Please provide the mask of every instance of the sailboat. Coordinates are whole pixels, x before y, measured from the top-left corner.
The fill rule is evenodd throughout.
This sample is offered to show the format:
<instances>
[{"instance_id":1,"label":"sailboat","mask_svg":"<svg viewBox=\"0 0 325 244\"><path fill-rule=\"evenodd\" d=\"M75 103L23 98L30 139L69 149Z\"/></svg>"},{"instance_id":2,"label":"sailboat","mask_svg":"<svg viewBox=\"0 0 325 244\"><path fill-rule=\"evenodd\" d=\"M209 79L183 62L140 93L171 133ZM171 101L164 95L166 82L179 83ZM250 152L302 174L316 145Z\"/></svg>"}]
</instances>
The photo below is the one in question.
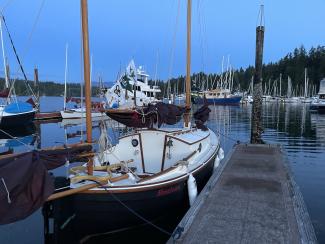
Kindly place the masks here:
<instances>
[{"instance_id":1,"label":"sailboat","mask_svg":"<svg viewBox=\"0 0 325 244\"><path fill-rule=\"evenodd\" d=\"M293 92L291 79L288 75L288 82L287 91L287 95L285 99L284 97L284 102L287 103L298 103L299 101L299 97L293 96L292 95Z\"/></svg>"},{"instance_id":2,"label":"sailboat","mask_svg":"<svg viewBox=\"0 0 325 244\"><path fill-rule=\"evenodd\" d=\"M18 101L16 96L12 95L13 91L11 88L9 80L8 67L6 63L5 51L4 48L2 30L2 25L3 17L1 14L0 19L0 34L2 50L3 60L5 75L5 86L3 90L0 90L0 98L2 98L2 104L0 104L0 128L11 128L25 125L31 123L35 116L36 110L30 103L26 102Z\"/></svg>"},{"instance_id":3,"label":"sailboat","mask_svg":"<svg viewBox=\"0 0 325 244\"><path fill-rule=\"evenodd\" d=\"M60 111L60 112L62 119L76 119L85 118L86 116L86 108L81 104L83 104L83 100L82 95L80 99L72 98L67 98L67 80L68 60L68 45L66 45L65 66L65 76L64 97L64 106L62 111ZM92 111L91 113L91 117L96 118L94 117L99 117L106 116L105 114L97 109L97 111ZM77 103L78 107L68 109L67 106L67 102L71 102L69 101ZM81 84L81 88L82 90L82 86Z\"/></svg>"},{"instance_id":4,"label":"sailboat","mask_svg":"<svg viewBox=\"0 0 325 244\"><path fill-rule=\"evenodd\" d=\"M220 144L220 140L214 132L206 127L201 129L191 125L190 114L191 105L190 100L191 35L191 0L188 0L187 15L187 51L186 86L186 109L184 117L184 125L174 128L146 129L137 129L133 132L120 138L118 144L107 149L90 159L87 165L76 167L70 169L70 189L53 195L49 198L50 202L47 208L51 209L52 216L45 216L45 225L52 217L57 230L68 221L68 229L73 230L75 228L85 236L91 229L97 232L115 230L143 223L144 221L151 221L182 206L187 202L193 203L197 193L202 189L216 167L224 156ZM86 105L90 103L89 82L89 65L88 41L87 0L82 0L84 63L86 90ZM91 125L90 111L87 109L87 140L91 142ZM207 104L200 112L208 109Z\"/></svg>"},{"instance_id":5,"label":"sailboat","mask_svg":"<svg viewBox=\"0 0 325 244\"><path fill-rule=\"evenodd\" d=\"M304 103L311 103L312 101L312 100L308 95L309 77L308 79L307 74L307 68L305 68L305 73L304 88L304 95L305 96L301 97L301 102Z\"/></svg>"},{"instance_id":6,"label":"sailboat","mask_svg":"<svg viewBox=\"0 0 325 244\"><path fill-rule=\"evenodd\" d=\"M318 96L312 102L310 106L310 110L313 111L317 111L319 113L325 113L325 78L323 78L320 82Z\"/></svg>"}]
</instances>

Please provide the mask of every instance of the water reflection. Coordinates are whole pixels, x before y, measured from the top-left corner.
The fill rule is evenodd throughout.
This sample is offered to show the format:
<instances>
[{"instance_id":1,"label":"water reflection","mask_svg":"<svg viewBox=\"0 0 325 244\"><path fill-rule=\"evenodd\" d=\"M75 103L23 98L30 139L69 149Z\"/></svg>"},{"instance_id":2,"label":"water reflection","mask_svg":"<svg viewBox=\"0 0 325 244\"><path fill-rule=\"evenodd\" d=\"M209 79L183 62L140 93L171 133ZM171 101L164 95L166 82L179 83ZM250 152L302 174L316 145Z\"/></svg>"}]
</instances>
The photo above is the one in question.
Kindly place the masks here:
<instances>
[{"instance_id":1,"label":"water reflection","mask_svg":"<svg viewBox=\"0 0 325 244\"><path fill-rule=\"evenodd\" d=\"M0 132L0 146L1 150L0 152L25 150L23 149L27 147L33 148L38 143L39 139L38 134L36 131L36 126L32 123L30 123L30 124L16 128L1 129Z\"/></svg>"},{"instance_id":2,"label":"water reflection","mask_svg":"<svg viewBox=\"0 0 325 244\"><path fill-rule=\"evenodd\" d=\"M264 142L281 144L286 150L292 171L301 190L315 228L319 243L325 243L325 190L325 142L325 115L310 113L308 104L296 104L268 103L263 105L263 125L264 131L263 138ZM250 138L251 110L251 105L245 106L209 106L212 110L208 124L211 129L220 135L221 144L227 153L237 141L244 142L249 142ZM63 121L59 123L47 123L37 125L26 134L15 135L21 140L26 140L26 144L35 148L44 148L62 144L67 144L79 142L85 139L85 121ZM41 218L34 215L26 220L12 224L10 228L6 226L0 226L0 243L6 243L1 240L2 233L11 233L16 238L16 242L25 242L24 240L34 240L37 235L39 244L43 241ZM123 234L111 233L90 237L84 243L101 243L109 241L129 241L131 235L133 240L142 240L150 233L150 242L164 242L169 237L152 228L145 226L144 228L140 227ZM104 120L109 137L113 144L118 141L119 136L129 132L128 128L110 120ZM1 145L9 145L16 150L27 150L26 146L7 144L8 138L0 138L1 149L6 150L10 147ZM97 140L100 135L101 120L93 123L93 138ZM160 224L168 229L172 230L175 223L161 221ZM33 222L37 221L37 226L41 226L25 232L20 230L25 229ZM65 175L65 169L54 173ZM174 216L181 213L177 212ZM25 233L19 235L16 233Z\"/></svg>"}]
</instances>

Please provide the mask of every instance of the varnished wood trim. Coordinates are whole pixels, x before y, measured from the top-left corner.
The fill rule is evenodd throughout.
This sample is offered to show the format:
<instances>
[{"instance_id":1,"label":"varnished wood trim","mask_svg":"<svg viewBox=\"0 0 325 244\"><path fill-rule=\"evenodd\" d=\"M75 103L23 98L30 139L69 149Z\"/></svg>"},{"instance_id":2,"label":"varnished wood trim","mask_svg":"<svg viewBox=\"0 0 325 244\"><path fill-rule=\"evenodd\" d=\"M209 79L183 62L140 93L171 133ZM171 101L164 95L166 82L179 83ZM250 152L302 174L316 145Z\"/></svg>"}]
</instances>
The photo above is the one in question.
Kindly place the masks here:
<instances>
[{"instance_id":1,"label":"varnished wood trim","mask_svg":"<svg viewBox=\"0 0 325 244\"><path fill-rule=\"evenodd\" d=\"M143 178L136 183L139 183L143 182L149 180L150 180L162 175L163 174L167 173L175 169L175 167L171 167L165 170L160 172L153 175L148 176L144 178Z\"/></svg>"},{"instance_id":2,"label":"varnished wood trim","mask_svg":"<svg viewBox=\"0 0 325 244\"><path fill-rule=\"evenodd\" d=\"M115 186L109 186L108 185L107 190L89 190L81 192L80 194L99 194L116 193L125 193L136 192L140 192L157 189L166 187L177 184L178 183L184 181L184 182L188 179L188 174L185 173L177 177L170 179L169 179L162 181L151 183L137 185ZM220 148L220 144L219 146L205 162L194 169L190 172L188 173L196 174L203 170L207 164L211 162L214 158L218 152ZM127 188L129 189L124 189L118 190L116 189L118 188ZM113 190L108 190L110 189L115 189L117 190Z\"/></svg>"},{"instance_id":3,"label":"varnished wood trim","mask_svg":"<svg viewBox=\"0 0 325 244\"><path fill-rule=\"evenodd\" d=\"M167 140L167 136L165 135L164 141L163 152L161 166L161 171L165 170L164 169L165 156L166 152Z\"/></svg>"},{"instance_id":4,"label":"varnished wood trim","mask_svg":"<svg viewBox=\"0 0 325 244\"><path fill-rule=\"evenodd\" d=\"M208 135L203 138L191 143L188 142L182 139L178 138L174 136L167 136L169 137L182 142L188 145L192 145L202 141L210 136L210 132Z\"/></svg>"},{"instance_id":5,"label":"varnished wood trim","mask_svg":"<svg viewBox=\"0 0 325 244\"><path fill-rule=\"evenodd\" d=\"M146 173L144 159L143 150L142 139L141 134L138 134L139 138L139 145L140 143L139 147L140 145L141 159L142 163L143 173Z\"/></svg>"},{"instance_id":6,"label":"varnished wood trim","mask_svg":"<svg viewBox=\"0 0 325 244\"><path fill-rule=\"evenodd\" d=\"M79 193L82 194L107 194L108 192L111 193L123 193L140 192L153 190L167 187L178 184L183 181L184 182L186 181L188 177L187 174L183 174L177 178L172 179L174 180L175 181L171 182L169 180L158 182L162 184L146 187L134 186L127 187L130 189L112 190L109 189L113 189L118 187L110 186L109 186L107 190L89 190L81 192ZM149 184L146 185L151 185L153 183L149 183ZM142 186L147 186L145 185L147 184L140 185ZM177 179L178 180L175 180L173 179Z\"/></svg>"}]
</instances>

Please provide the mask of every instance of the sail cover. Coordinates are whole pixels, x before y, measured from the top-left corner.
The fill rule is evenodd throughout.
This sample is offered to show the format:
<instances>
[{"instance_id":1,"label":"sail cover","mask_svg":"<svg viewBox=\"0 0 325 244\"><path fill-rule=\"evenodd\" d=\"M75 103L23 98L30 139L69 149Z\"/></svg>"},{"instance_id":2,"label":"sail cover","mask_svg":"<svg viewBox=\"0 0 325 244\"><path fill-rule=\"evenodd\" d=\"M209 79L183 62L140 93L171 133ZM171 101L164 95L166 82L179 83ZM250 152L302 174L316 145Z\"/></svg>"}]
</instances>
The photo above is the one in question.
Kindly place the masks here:
<instances>
[{"instance_id":1,"label":"sail cover","mask_svg":"<svg viewBox=\"0 0 325 244\"><path fill-rule=\"evenodd\" d=\"M206 102L205 96L204 98L204 105L200 108L193 114L195 121L195 123L198 129L201 129L205 131L209 129L203 124L208 120L209 117L209 114L211 111Z\"/></svg>"},{"instance_id":2,"label":"sail cover","mask_svg":"<svg viewBox=\"0 0 325 244\"><path fill-rule=\"evenodd\" d=\"M180 121L186 108L175 105L160 102L156 104L149 104L148 106L141 108L122 110L115 109L107 110L106 113L109 117L129 127L142 128L152 128L156 123L159 128L163 124L173 125Z\"/></svg>"},{"instance_id":3,"label":"sail cover","mask_svg":"<svg viewBox=\"0 0 325 244\"><path fill-rule=\"evenodd\" d=\"M73 161L79 153L91 150L91 145L87 144L80 144L69 148L65 148L39 151L35 151L7 156L3 156L0 160L0 225L14 222L25 218L41 207L46 200L54 191L54 177L48 173L48 170L56 168L66 163L66 160Z\"/></svg>"},{"instance_id":4,"label":"sail cover","mask_svg":"<svg viewBox=\"0 0 325 244\"><path fill-rule=\"evenodd\" d=\"M29 152L10 157L7 157L0 160L0 224L8 224L24 218L28 216L42 206L44 202L51 194L54 190L54 182L52 178L48 173L44 165L38 160L33 160L33 153Z\"/></svg>"},{"instance_id":5,"label":"sail cover","mask_svg":"<svg viewBox=\"0 0 325 244\"><path fill-rule=\"evenodd\" d=\"M31 104L26 102L22 102L18 101L19 102L14 102L10 104L9 104L5 107L4 111L8 113L21 113L32 112L33 110L33 108Z\"/></svg>"}]
</instances>

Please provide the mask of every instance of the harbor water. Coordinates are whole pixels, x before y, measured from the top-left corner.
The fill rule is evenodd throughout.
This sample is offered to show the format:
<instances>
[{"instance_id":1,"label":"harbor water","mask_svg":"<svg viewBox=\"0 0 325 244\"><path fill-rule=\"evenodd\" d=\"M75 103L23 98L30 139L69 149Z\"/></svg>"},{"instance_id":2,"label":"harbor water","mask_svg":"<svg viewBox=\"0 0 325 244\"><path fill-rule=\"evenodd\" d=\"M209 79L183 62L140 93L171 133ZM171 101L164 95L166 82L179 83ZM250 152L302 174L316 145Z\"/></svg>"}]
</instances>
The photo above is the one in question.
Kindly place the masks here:
<instances>
[{"instance_id":1,"label":"harbor water","mask_svg":"<svg viewBox=\"0 0 325 244\"><path fill-rule=\"evenodd\" d=\"M263 106L263 139L266 143L281 144L285 150L295 179L302 193L314 227L319 243L325 243L325 122L325 115L309 112L309 104L288 104L268 103ZM12 149L17 152L61 145L67 143L74 143L85 139L85 121L51 121L44 123L36 123L28 128L8 131L0 134L0 153ZM235 143L248 143L250 138L251 110L251 104L241 106L210 106L211 111L208 126L220 136L221 144L226 154L232 148ZM43 222L42 214L40 210L31 216L15 223L0 226L0 244L23 243L29 244L44 243ZM169 235L145 224L120 233L107 233L103 235L98 234L84 239L84 243L125 242L130 239L141 241L145 239L152 243L163 243L169 239ZM116 143L120 134L124 133L125 128L109 120L103 122L100 120L93 123L93 138L98 140L100 133L100 124L105 122L112 143ZM170 233L187 209L179 210L162 220L157 220L155 224ZM62 97L41 97L41 111L53 111L62 109ZM54 175L63 175L67 172L64 167L54 171ZM65 243L71 243L71 235ZM16 138L11 138L8 133Z\"/></svg>"}]
</instances>

